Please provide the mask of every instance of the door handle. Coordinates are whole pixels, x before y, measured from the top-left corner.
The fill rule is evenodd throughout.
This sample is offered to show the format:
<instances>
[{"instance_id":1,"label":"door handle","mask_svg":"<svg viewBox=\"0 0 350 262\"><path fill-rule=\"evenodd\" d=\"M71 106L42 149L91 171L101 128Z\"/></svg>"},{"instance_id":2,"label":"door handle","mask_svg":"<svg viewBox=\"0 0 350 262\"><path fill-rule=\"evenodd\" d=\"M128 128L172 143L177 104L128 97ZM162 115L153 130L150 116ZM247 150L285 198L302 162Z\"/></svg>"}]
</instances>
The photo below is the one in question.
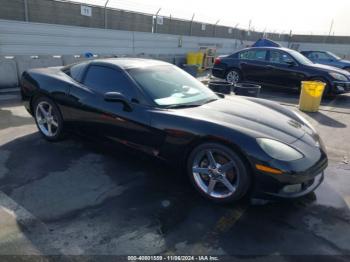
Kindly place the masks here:
<instances>
[{"instance_id":1,"label":"door handle","mask_svg":"<svg viewBox=\"0 0 350 262\"><path fill-rule=\"evenodd\" d=\"M248 65L246 64L248 63L244 62L239 63L244 66L244 65Z\"/></svg>"},{"instance_id":2,"label":"door handle","mask_svg":"<svg viewBox=\"0 0 350 262\"><path fill-rule=\"evenodd\" d=\"M274 68L276 67L269 65L268 65L264 67L267 69L272 70L276 69Z\"/></svg>"}]
</instances>

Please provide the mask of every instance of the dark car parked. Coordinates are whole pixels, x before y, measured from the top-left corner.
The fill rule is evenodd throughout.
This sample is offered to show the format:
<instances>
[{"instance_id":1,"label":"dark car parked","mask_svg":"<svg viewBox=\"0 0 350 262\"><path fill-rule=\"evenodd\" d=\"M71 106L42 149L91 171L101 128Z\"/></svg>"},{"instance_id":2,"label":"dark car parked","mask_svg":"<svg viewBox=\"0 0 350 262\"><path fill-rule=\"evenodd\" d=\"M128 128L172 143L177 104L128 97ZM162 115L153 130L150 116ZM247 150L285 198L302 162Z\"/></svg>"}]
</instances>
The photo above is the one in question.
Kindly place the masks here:
<instances>
[{"instance_id":1,"label":"dark car parked","mask_svg":"<svg viewBox=\"0 0 350 262\"><path fill-rule=\"evenodd\" d=\"M350 61L342 59L336 55L330 52L326 51L303 51L299 52L301 53L315 63L328 65L343 69L349 71L350 71Z\"/></svg>"},{"instance_id":2,"label":"dark car parked","mask_svg":"<svg viewBox=\"0 0 350 262\"><path fill-rule=\"evenodd\" d=\"M271 47L257 47L244 49L231 55L219 57L216 60L212 72L213 76L225 79L230 82L236 83L241 81L254 82L264 85L289 87L294 88L300 88L301 81L308 80L322 81L326 83L326 87L325 94L338 94L350 91L350 73L344 70L324 65L314 63L298 52L287 48Z\"/></svg>"},{"instance_id":3,"label":"dark car parked","mask_svg":"<svg viewBox=\"0 0 350 262\"><path fill-rule=\"evenodd\" d=\"M152 60L119 58L90 61L70 66L29 70L23 74L21 81L21 93L26 108L33 116L40 132L48 141L58 141L66 130L70 130L120 143L183 167L196 189L206 198L219 202L233 201L239 199L252 189L265 195L289 198L302 196L314 190L323 181L323 171L327 165L327 156L322 142L317 133L307 121L298 114L276 103L260 99L235 97L227 98L217 95L199 81L177 67L164 62Z\"/></svg>"}]
</instances>

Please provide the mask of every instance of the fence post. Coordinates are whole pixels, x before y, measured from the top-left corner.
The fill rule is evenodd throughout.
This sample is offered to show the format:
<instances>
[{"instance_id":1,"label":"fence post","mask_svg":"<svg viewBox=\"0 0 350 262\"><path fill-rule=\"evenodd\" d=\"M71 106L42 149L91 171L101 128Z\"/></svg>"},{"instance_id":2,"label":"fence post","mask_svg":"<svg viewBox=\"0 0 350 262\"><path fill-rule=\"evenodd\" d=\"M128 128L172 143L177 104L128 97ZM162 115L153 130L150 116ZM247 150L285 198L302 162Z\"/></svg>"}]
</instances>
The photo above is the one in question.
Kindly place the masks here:
<instances>
[{"instance_id":1,"label":"fence post","mask_svg":"<svg viewBox=\"0 0 350 262\"><path fill-rule=\"evenodd\" d=\"M168 33L171 34L172 32L172 16L170 13L169 20L169 26Z\"/></svg>"},{"instance_id":2,"label":"fence post","mask_svg":"<svg viewBox=\"0 0 350 262\"><path fill-rule=\"evenodd\" d=\"M107 29L107 6L110 0L106 0L104 7L104 28Z\"/></svg>"},{"instance_id":3,"label":"fence post","mask_svg":"<svg viewBox=\"0 0 350 262\"><path fill-rule=\"evenodd\" d=\"M161 9L162 8L159 8L154 17L155 17L154 26L153 31L152 29L153 33L157 33L157 26L158 20L157 22L158 18L158 15Z\"/></svg>"},{"instance_id":4,"label":"fence post","mask_svg":"<svg viewBox=\"0 0 350 262\"><path fill-rule=\"evenodd\" d=\"M216 27L220 20L221 19L217 20L215 24L214 23L213 32L213 37L216 37Z\"/></svg>"},{"instance_id":5,"label":"fence post","mask_svg":"<svg viewBox=\"0 0 350 262\"><path fill-rule=\"evenodd\" d=\"M195 14L194 12L190 23L190 34L189 34L191 37L192 33L193 20L195 16Z\"/></svg>"},{"instance_id":6,"label":"fence post","mask_svg":"<svg viewBox=\"0 0 350 262\"><path fill-rule=\"evenodd\" d=\"M28 7L28 1L26 0L24 0L24 5L25 19L26 22L29 22L29 18Z\"/></svg>"}]
</instances>

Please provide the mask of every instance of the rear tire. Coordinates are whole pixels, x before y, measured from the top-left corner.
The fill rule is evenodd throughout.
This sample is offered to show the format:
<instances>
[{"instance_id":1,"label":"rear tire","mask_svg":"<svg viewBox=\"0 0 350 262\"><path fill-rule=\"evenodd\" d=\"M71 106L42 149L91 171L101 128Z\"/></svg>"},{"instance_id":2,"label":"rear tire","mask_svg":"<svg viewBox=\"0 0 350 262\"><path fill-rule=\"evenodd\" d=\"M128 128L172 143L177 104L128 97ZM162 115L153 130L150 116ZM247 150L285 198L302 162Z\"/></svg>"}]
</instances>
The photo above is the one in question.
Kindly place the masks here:
<instances>
[{"instance_id":1,"label":"rear tire","mask_svg":"<svg viewBox=\"0 0 350 262\"><path fill-rule=\"evenodd\" d=\"M46 97L39 97L34 101L33 112L36 124L42 136L47 140L52 142L61 140L63 137L63 128L64 124L62 116L60 111L56 104L50 99Z\"/></svg>"},{"instance_id":2,"label":"rear tire","mask_svg":"<svg viewBox=\"0 0 350 262\"><path fill-rule=\"evenodd\" d=\"M251 175L245 163L242 159L241 156L228 147L217 143L205 143L196 147L190 154L187 163L187 172L192 183L196 190L206 199L219 203L226 203L236 201L242 198L247 193L251 183Z\"/></svg>"},{"instance_id":3,"label":"rear tire","mask_svg":"<svg viewBox=\"0 0 350 262\"><path fill-rule=\"evenodd\" d=\"M239 83L242 79L241 72L240 74L239 70L235 69L231 69L226 73L225 80L228 82L234 84Z\"/></svg>"}]
</instances>

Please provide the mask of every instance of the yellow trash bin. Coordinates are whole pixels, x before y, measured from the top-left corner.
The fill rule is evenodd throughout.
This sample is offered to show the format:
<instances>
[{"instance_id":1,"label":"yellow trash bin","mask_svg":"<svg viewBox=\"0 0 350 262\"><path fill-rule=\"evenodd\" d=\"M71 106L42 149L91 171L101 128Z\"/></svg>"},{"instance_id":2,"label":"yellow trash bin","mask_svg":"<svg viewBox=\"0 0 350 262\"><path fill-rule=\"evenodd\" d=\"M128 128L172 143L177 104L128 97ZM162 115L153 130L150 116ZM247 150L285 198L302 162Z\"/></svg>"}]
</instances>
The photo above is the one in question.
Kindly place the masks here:
<instances>
[{"instance_id":1,"label":"yellow trash bin","mask_svg":"<svg viewBox=\"0 0 350 262\"><path fill-rule=\"evenodd\" d=\"M326 85L325 83L317 81L302 81L301 94L300 92L299 108L301 111L310 112L317 112L321 101L324 89Z\"/></svg>"},{"instance_id":2,"label":"yellow trash bin","mask_svg":"<svg viewBox=\"0 0 350 262\"><path fill-rule=\"evenodd\" d=\"M187 64L190 65L197 65L197 53L193 52L189 52L188 54L187 52L187 58L186 56Z\"/></svg>"},{"instance_id":3,"label":"yellow trash bin","mask_svg":"<svg viewBox=\"0 0 350 262\"><path fill-rule=\"evenodd\" d=\"M200 68L201 67L203 66L204 54L205 53L199 52L197 54L197 64Z\"/></svg>"}]
</instances>

